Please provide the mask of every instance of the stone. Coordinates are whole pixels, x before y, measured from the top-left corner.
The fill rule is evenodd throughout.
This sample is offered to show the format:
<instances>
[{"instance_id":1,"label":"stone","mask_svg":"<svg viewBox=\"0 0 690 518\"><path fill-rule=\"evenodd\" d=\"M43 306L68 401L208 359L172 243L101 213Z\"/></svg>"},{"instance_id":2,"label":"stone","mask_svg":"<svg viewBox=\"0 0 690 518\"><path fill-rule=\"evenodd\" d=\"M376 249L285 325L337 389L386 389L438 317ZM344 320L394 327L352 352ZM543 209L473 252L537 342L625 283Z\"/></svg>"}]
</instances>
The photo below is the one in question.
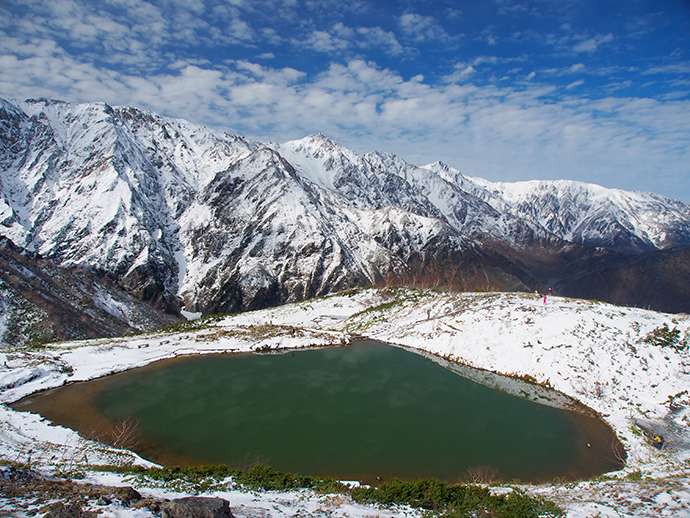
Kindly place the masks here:
<instances>
[{"instance_id":1,"label":"stone","mask_svg":"<svg viewBox=\"0 0 690 518\"><path fill-rule=\"evenodd\" d=\"M125 487L109 488L111 491L110 496L118 499L124 504L129 505L141 499L141 494L131 487L127 486L123 486Z\"/></svg>"},{"instance_id":2,"label":"stone","mask_svg":"<svg viewBox=\"0 0 690 518\"><path fill-rule=\"evenodd\" d=\"M220 498L200 497L187 497L168 501L161 506L162 518L234 518L230 509L229 504L226 500Z\"/></svg>"},{"instance_id":3,"label":"stone","mask_svg":"<svg viewBox=\"0 0 690 518\"><path fill-rule=\"evenodd\" d=\"M44 514L44 518L94 518L98 515L90 511L83 511L81 505L75 502L64 503L59 501L48 506L43 510Z\"/></svg>"}]
</instances>

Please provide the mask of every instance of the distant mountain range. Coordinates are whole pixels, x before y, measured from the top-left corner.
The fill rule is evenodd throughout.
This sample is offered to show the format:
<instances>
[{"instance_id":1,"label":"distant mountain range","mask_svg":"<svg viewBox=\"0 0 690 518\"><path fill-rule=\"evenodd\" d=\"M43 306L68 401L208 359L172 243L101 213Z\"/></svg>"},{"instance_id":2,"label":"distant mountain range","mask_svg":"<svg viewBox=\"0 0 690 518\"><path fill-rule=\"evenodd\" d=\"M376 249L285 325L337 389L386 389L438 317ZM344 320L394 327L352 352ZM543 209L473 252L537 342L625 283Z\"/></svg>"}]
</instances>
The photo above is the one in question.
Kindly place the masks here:
<instances>
[{"instance_id":1,"label":"distant mountain range","mask_svg":"<svg viewBox=\"0 0 690 518\"><path fill-rule=\"evenodd\" d=\"M260 307L355 286L402 283L467 289L542 289L550 285L566 293L607 298L601 290L589 291L573 279L585 279L589 271L611 272L640 254L653 263L656 252L690 247L690 206L655 194L631 192L564 180L497 183L464 175L458 170L440 162L419 167L389 153L373 152L360 155L319 134L284 143L263 143L130 107L112 107L104 103L72 104L54 100L30 99L22 102L0 101L0 233L30 261L46 260L59 269L88 272L109 279L110 285L135 299L169 311L228 311ZM690 311L690 295L684 303L666 308L662 297L651 304L661 309ZM634 295L625 299L629 304L649 305Z\"/></svg>"}]
</instances>

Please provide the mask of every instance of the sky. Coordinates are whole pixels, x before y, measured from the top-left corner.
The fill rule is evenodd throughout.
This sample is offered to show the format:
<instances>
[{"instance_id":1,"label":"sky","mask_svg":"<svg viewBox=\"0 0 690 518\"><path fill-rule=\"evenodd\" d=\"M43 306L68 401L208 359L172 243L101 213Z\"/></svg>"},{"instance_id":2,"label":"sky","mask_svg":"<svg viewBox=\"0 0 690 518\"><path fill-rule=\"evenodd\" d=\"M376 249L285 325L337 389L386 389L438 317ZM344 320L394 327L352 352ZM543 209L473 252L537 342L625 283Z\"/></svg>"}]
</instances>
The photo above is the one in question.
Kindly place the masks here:
<instances>
[{"instance_id":1,"label":"sky","mask_svg":"<svg viewBox=\"0 0 690 518\"><path fill-rule=\"evenodd\" d=\"M104 101L114 105L131 105L262 140L283 141L319 132L356 151L382 150L395 153L418 165L441 159L469 175L502 181L567 178L627 189L652 191L690 202L690 0L595 0L477 1L213 0L0 0L0 96L13 99L47 97L76 102Z\"/></svg>"}]
</instances>

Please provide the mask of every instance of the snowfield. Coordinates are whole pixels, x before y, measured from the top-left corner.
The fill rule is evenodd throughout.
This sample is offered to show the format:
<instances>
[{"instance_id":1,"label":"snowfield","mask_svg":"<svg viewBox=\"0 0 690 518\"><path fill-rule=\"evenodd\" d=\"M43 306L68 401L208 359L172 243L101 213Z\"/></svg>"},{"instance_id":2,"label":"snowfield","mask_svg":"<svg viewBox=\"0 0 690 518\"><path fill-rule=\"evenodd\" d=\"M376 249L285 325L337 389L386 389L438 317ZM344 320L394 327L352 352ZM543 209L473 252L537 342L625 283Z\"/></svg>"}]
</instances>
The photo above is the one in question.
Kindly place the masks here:
<instances>
[{"instance_id":1,"label":"snowfield","mask_svg":"<svg viewBox=\"0 0 690 518\"><path fill-rule=\"evenodd\" d=\"M133 462L147 466L147 461L130 452L115 449L80 438L76 432L49 423L37 415L15 411L6 405L31 393L75 381L87 380L179 355L221 352L288 349L344 344L359 335L392 343L468 366L522 378L551 387L599 413L614 429L628 451L626 469L597 480L576 483L523 486L527 491L553 499L574 516L682 516L690 505L690 471L690 355L688 351L690 316L672 315L587 301L554 297L545 305L537 295L509 293L475 293L455 294L413 290L392 289L358 291L207 321L190 322L186 331L121 338L51 344L40 350L13 350L0 352L0 459L31 463L45 473L87 457L90 464ZM228 491L214 494L227 499L236 516L417 516L422 514L412 509L381 509L359 505L343 497L317 495L308 491L286 492L247 492L231 487ZM86 481L118 485L133 484L122 476L87 471ZM675 341L664 346L651 343L650 334L665 327L678 331ZM145 512L120 509L103 508L111 516L149 516ZM659 450L649 444L644 434L661 433L667 443ZM134 486L144 494L175 496L159 488ZM0 509L10 509L12 503L0 497Z\"/></svg>"}]
</instances>

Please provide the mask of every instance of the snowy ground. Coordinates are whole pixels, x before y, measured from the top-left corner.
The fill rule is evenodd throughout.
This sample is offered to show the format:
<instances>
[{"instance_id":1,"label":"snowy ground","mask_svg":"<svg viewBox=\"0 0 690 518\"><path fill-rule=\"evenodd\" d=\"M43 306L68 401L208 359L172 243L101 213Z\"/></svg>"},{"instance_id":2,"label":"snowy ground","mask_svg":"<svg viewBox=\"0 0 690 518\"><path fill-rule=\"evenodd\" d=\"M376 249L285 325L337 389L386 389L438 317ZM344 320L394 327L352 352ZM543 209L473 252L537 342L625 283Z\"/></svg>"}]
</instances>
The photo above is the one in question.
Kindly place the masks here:
<instances>
[{"instance_id":1,"label":"snowy ground","mask_svg":"<svg viewBox=\"0 0 690 518\"><path fill-rule=\"evenodd\" d=\"M36 391L127 369L172 356L215 352L309 347L345 343L354 335L361 335L420 350L481 369L531 378L548 385L596 410L613 427L628 451L627 468L606 480L528 487L528 491L554 498L574 516L677 516L686 512L690 501L688 486L690 451L690 357L688 350L649 344L645 337L664 324L680 330L680 341L690 337L690 318L573 299L552 298L546 306L535 296L520 294L444 294L430 291L368 290L227 317L199 330L125 338L55 344L39 351L7 351L0 354L0 403L9 403ZM49 424L38 416L14 411L4 404L0 406L0 458L31 463L44 470L78 461L86 455L90 463L147 462L129 452L114 450L80 438L75 432ZM381 510L357 505L340 496L323 497L305 491L285 493L249 493L236 490L220 495L228 499L239 516L261 516L322 515L330 512L332 516L417 515L412 510ZM642 430L661 433L668 442L661 451L648 445ZM126 483L120 476L89 473L87 480L120 484ZM137 487L143 493L162 490ZM0 499L0 509L13 505Z\"/></svg>"}]
</instances>

